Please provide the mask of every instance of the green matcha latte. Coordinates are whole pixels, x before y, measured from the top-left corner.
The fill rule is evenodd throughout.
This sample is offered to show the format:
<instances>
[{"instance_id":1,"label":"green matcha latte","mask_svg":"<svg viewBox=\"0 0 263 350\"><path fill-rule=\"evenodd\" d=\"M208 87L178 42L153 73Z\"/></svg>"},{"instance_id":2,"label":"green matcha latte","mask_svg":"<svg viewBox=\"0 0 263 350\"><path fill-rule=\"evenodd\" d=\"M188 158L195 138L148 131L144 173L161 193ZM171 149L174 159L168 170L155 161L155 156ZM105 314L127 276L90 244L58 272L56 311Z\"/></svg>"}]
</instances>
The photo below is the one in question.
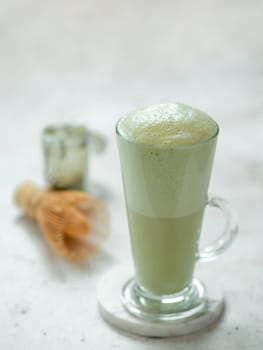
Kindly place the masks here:
<instances>
[{"instance_id":1,"label":"green matcha latte","mask_svg":"<svg viewBox=\"0 0 263 350\"><path fill-rule=\"evenodd\" d=\"M218 127L214 120L205 113L182 104L160 104L136 111L121 118L117 125L118 145L120 156L130 234L136 274L136 281L148 292L155 295L165 295L177 293L189 285L192 279L196 253L202 223L203 213L207 198L207 193L218 131Z\"/></svg>"}]
</instances>

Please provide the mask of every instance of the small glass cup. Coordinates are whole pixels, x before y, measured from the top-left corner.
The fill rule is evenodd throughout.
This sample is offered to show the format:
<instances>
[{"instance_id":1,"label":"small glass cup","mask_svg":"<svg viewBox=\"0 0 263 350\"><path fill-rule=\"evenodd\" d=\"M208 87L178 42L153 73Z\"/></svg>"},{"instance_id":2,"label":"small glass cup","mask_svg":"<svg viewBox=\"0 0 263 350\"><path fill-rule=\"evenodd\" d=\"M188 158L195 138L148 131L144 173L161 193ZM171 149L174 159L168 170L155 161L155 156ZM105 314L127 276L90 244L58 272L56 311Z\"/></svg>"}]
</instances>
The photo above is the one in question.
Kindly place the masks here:
<instances>
[{"instance_id":1,"label":"small glass cup","mask_svg":"<svg viewBox=\"0 0 263 350\"><path fill-rule=\"evenodd\" d=\"M208 261L214 259L228 247L237 233L237 226L235 213L228 202L216 196L208 197L207 193L218 133L219 129L207 140L190 145L150 145L130 140L121 134L118 121L116 131L126 204L135 273L135 277L128 280L123 287L121 299L124 306L130 313L143 319L172 321L188 319L205 311L207 303L206 289L203 283L194 277L194 268L197 261ZM222 211L225 218L225 226L219 238L212 244L200 250L199 241L204 211L208 207L215 207ZM155 114L155 105L150 108ZM192 109L186 106L191 114Z\"/></svg>"},{"instance_id":2,"label":"small glass cup","mask_svg":"<svg viewBox=\"0 0 263 350\"><path fill-rule=\"evenodd\" d=\"M100 153L105 149L106 141L104 137L99 134L89 130L84 125L50 125L45 128L42 133L42 140L44 156L45 177L48 187L54 189L65 189L84 190L88 188L88 158L90 150L96 153Z\"/></svg>"}]
</instances>

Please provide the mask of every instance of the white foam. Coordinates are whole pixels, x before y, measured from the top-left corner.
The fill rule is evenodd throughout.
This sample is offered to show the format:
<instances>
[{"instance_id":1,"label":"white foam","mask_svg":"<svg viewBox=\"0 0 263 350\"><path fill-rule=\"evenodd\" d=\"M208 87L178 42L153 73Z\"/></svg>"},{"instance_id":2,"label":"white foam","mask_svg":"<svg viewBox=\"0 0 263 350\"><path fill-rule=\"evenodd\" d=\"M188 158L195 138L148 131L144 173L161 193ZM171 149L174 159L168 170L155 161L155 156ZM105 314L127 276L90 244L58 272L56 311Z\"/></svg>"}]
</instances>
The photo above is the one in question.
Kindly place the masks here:
<instances>
[{"instance_id":1,"label":"white foam","mask_svg":"<svg viewBox=\"0 0 263 350\"><path fill-rule=\"evenodd\" d=\"M203 112L183 104L159 104L135 111L123 117L118 124L118 130L121 135L131 141L152 145L170 145L174 144L181 145L186 145L193 144L207 140L216 134L218 128L216 123L213 119Z\"/></svg>"}]
</instances>

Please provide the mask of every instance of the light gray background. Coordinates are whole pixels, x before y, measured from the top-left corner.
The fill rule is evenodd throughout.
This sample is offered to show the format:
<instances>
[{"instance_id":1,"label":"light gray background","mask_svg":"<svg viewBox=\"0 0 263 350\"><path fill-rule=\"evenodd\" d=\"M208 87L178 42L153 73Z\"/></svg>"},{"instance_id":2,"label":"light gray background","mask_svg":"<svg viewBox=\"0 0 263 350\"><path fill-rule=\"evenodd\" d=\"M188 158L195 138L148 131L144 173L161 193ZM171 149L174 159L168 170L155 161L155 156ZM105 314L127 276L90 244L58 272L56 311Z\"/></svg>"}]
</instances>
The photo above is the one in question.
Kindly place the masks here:
<instances>
[{"instance_id":1,"label":"light gray background","mask_svg":"<svg viewBox=\"0 0 263 350\"><path fill-rule=\"evenodd\" d=\"M1 185L0 198L1 227L0 234L0 348L4 350L51 349L205 349L260 349L263 345L263 331L262 300L263 294L262 259L263 137L263 46L262 1L191 0L183 1L167 1L45 0L0 0L0 172ZM198 267L199 273L221 284L227 296L228 306L223 320L217 327L197 335L165 340L141 338L120 333L103 322L97 312L95 288L99 279L111 266L130 258L130 254L117 151L114 136L114 123L124 113L138 107L168 101L179 101L193 105L211 114L220 123L221 131L211 183L211 191L227 197L239 211L240 233L235 243L219 261ZM111 235L98 256L88 264L78 267L62 262L51 254L34 225L20 217L11 200L16 184L28 178L43 184L43 168L40 147L40 131L45 124L77 120L108 136L109 144L106 154L91 159L92 181L105 190L105 198L111 214ZM218 226L210 222L207 227L217 230Z\"/></svg>"}]
</instances>

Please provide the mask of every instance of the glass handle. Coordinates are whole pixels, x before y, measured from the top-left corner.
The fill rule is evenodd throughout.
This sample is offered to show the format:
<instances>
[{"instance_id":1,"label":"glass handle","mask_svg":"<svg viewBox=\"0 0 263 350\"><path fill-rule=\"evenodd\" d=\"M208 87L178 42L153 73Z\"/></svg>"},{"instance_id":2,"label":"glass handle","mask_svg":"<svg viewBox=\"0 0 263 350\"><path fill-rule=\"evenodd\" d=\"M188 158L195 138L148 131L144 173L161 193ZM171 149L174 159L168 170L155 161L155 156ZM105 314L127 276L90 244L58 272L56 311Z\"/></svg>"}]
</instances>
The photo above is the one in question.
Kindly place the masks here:
<instances>
[{"instance_id":1,"label":"glass handle","mask_svg":"<svg viewBox=\"0 0 263 350\"><path fill-rule=\"evenodd\" d=\"M229 247L232 242L238 231L237 221L236 214L234 210L228 202L220 197L212 196L207 202L207 206L211 208L216 208L222 211L225 218L225 226L222 233L214 242L199 250L197 254L197 260L202 261L208 261L212 260L216 258Z\"/></svg>"},{"instance_id":2,"label":"glass handle","mask_svg":"<svg viewBox=\"0 0 263 350\"><path fill-rule=\"evenodd\" d=\"M98 154L103 152L106 148L107 144L107 140L101 133L93 131L94 130L90 131L89 129L88 134L88 135L90 142L89 141L90 150L94 153Z\"/></svg>"}]
</instances>

